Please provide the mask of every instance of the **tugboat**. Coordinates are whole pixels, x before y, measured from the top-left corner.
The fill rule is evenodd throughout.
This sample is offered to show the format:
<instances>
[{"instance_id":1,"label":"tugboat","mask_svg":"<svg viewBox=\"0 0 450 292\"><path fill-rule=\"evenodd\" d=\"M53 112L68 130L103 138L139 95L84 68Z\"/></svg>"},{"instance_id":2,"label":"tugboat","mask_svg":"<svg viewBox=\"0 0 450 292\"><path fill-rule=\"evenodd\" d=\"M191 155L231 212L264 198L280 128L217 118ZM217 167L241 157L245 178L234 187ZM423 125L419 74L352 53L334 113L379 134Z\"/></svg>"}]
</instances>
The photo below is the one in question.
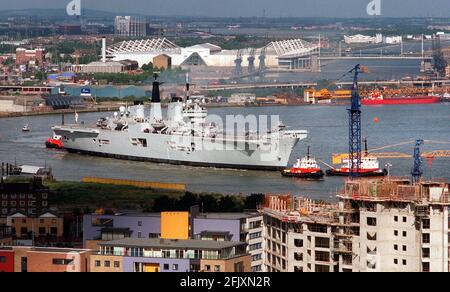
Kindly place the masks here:
<instances>
[{"instance_id":1,"label":"tugboat","mask_svg":"<svg viewBox=\"0 0 450 292\"><path fill-rule=\"evenodd\" d=\"M385 169L381 169L378 159L375 157L369 155L367 144L367 139L365 139L365 151L364 155L361 159L361 163L359 171L359 177L369 177L386 176L389 172ZM350 176L351 163L349 158L343 161L344 165L340 168L336 169L330 169L326 171L328 176Z\"/></svg>"},{"instance_id":2,"label":"tugboat","mask_svg":"<svg viewBox=\"0 0 450 292\"><path fill-rule=\"evenodd\" d=\"M62 141L62 137L57 135L52 136L54 137L48 139L45 144L46 144L46 147L50 149L63 149L64 147L64 145Z\"/></svg>"},{"instance_id":3,"label":"tugboat","mask_svg":"<svg viewBox=\"0 0 450 292\"><path fill-rule=\"evenodd\" d=\"M319 179L324 177L324 173L321 169L317 163L315 159L310 156L310 146L308 146L307 156L301 159L297 159L296 163L294 164L292 168L286 169L282 171L282 175L286 177L304 178L309 179Z\"/></svg>"}]
</instances>

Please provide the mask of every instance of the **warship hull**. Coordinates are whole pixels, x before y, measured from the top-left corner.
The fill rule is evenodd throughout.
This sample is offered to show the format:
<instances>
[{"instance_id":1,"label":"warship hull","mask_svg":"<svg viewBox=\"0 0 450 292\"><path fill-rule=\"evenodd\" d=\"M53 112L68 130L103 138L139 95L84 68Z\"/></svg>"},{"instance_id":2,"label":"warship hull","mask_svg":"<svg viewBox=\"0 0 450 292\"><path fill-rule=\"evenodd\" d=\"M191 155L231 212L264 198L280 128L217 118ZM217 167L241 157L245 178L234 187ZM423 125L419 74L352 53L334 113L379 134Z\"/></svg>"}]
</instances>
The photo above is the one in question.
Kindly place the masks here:
<instances>
[{"instance_id":1,"label":"warship hull","mask_svg":"<svg viewBox=\"0 0 450 292\"><path fill-rule=\"evenodd\" d=\"M286 167L293 149L299 142L307 137L306 131L293 135L279 134L278 138L273 137L265 140L212 138L176 135L168 135L127 131L116 131L91 128L82 128L75 126L54 126L53 130L55 134L61 136L66 150L73 153L138 161L147 161L157 163L205 167L240 169L257 170L280 170Z\"/></svg>"}]
</instances>

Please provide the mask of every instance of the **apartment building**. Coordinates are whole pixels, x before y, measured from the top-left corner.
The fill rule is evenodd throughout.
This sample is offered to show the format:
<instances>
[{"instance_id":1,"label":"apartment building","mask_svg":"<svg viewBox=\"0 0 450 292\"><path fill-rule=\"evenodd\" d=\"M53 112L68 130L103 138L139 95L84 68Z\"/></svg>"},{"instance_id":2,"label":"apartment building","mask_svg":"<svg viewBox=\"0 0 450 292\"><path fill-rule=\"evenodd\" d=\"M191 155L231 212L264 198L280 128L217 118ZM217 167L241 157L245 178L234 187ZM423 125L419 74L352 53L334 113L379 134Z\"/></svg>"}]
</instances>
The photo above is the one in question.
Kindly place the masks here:
<instances>
[{"instance_id":1,"label":"apartment building","mask_svg":"<svg viewBox=\"0 0 450 292\"><path fill-rule=\"evenodd\" d=\"M28 216L35 216L45 211L49 208L48 197L49 189L42 185L42 180L39 178L34 178L27 182L2 181L0 185L0 217L5 217L10 214L19 211L24 213Z\"/></svg>"},{"instance_id":2,"label":"apartment building","mask_svg":"<svg viewBox=\"0 0 450 292\"><path fill-rule=\"evenodd\" d=\"M265 202L260 211L264 219L263 233L264 243L264 260L263 271L271 272L449 272L449 211L450 201L448 184L437 182L422 182L418 184L411 184L409 180L396 179L380 180L348 181L342 193L338 196L339 202L335 204L326 204L314 202L310 200L291 196L266 196Z\"/></svg>"},{"instance_id":3,"label":"apartment building","mask_svg":"<svg viewBox=\"0 0 450 292\"><path fill-rule=\"evenodd\" d=\"M186 272L251 272L250 260L251 261L250 255L246 252L246 244L238 242L212 241L206 240L177 240L155 239L138 239L128 238L124 239L100 243L100 252L91 256L91 272Z\"/></svg>"},{"instance_id":4,"label":"apartment building","mask_svg":"<svg viewBox=\"0 0 450 292\"><path fill-rule=\"evenodd\" d=\"M98 244L102 242L127 238L136 238L192 239L201 240L222 241L243 242L247 244L247 250L251 257L251 271L262 271L263 258L262 235L262 215L256 212L234 213L193 213L189 214L185 212L165 212L161 213L119 213L111 215L103 214L95 214L85 215L83 220L84 224L84 247L96 250L100 247Z\"/></svg>"},{"instance_id":5,"label":"apartment building","mask_svg":"<svg viewBox=\"0 0 450 292\"><path fill-rule=\"evenodd\" d=\"M262 216L255 212L247 212L243 213L204 213L196 215L193 219L193 226L192 226L194 238L226 241L243 242L247 243L247 250L251 256L252 260L252 271L262 271L262 258L263 254L262 243Z\"/></svg>"},{"instance_id":6,"label":"apartment building","mask_svg":"<svg viewBox=\"0 0 450 292\"><path fill-rule=\"evenodd\" d=\"M53 212L48 211L43 213L36 217L30 217L25 214L21 212L16 212L9 215L6 219L6 226L10 226L12 235L15 239L29 239L40 238L55 239L62 238L64 233L64 219L57 214Z\"/></svg>"}]
</instances>

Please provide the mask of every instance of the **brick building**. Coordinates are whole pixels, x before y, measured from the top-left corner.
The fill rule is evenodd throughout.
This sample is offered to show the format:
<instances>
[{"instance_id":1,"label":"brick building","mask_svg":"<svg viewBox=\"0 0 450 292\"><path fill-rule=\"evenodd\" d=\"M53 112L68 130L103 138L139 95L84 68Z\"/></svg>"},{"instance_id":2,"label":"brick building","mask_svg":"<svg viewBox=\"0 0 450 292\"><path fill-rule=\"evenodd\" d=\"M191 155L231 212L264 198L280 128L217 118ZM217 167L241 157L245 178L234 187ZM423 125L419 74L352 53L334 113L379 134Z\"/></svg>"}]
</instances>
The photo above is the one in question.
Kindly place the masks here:
<instances>
[{"instance_id":1,"label":"brick building","mask_svg":"<svg viewBox=\"0 0 450 292\"><path fill-rule=\"evenodd\" d=\"M0 217L4 218L10 214L19 211L23 213L27 216L36 216L42 213L48 209L48 195L49 189L43 186L41 179L35 178L27 182L14 182L8 181L0 183Z\"/></svg>"},{"instance_id":2,"label":"brick building","mask_svg":"<svg viewBox=\"0 0 450 292\"><path fill-rule=\"evenodd\" d=\"M28 50L24 48L17 48L16 51L16 65L25 65L29 64L37 66L42 67L44 62L45 56L45 50L41 48L36 49L32 50Z\"/></svg>"},{"instance_id":3,"label":"brick building","mask_svg":"<svg viewBox=\"0 0 450 292\"><path fill-rule=\"evenodd\" d=\"M56 214L50 212L46 212L42 214L37 217L28 217L24 214L20 212L16 212L8 216L6 220L6 225L11 227L11 231L14 238L21 239L32 239L34 234L34 238L47 239L55 239L62 238L64 233L64 220Z\"/></svg>"}]
</instances>

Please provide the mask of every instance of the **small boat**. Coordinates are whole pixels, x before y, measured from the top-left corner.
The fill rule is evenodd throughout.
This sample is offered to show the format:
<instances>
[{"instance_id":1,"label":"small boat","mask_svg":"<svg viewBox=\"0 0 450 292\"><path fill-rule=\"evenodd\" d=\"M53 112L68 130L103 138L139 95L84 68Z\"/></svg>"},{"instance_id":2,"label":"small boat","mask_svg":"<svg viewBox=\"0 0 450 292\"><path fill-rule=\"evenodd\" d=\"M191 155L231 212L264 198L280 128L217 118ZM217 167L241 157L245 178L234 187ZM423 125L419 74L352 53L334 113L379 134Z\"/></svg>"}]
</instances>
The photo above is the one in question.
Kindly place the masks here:
<instances>
[{"instance_id":1,"label":"small boat","mask_svg":"<svg viewBox=\"0 0 450 292\"><path fill-rule=\"evenodd\" d=\"M310 148L308 145L308 152L307 156L301 159L297 159L296 163L294 164L292 168L289 168L282 171L282 175L286 177L290 177L310 179L318 179L323 178L325 174L321 169L317 163L315 159L310 156Z\"/></svg>"},{"instance_id":2,"label":"small boat","mask_svg":"<svg viewBox=\"0 0 450 292\"><path fill-rule=\"evenodd\" d=\"M30 132L31 130L30 126L27 124L28 125L23 126L22 131L23 132Z\"/></svg>"},{"instance_id":3,"label":"small boat","mask_svg":"<svg viewBox=\"0 0 450 292\"><path fill-rule=\"evenodd\" d=\"M379 161L376 157L370 156L370 155L367 149L367 139L365 139L365 152L361 160L359 169L358 176L363 177L373 177L386 176L389 172L385 169L381 169ZM350 176L351 164L350 159L345 159L341 168L335 168L327 170L326 172L328 176Z\"/></svg>"},{"instance_id":4,"label":"small boat","mask_svg":"<svg viewBox=\"0 0 450 292\"><path fill-rule=\"evenodd\" d=\"M46 144L46 147L50 149L63 149L64 147L64 145L62 141L62 137L57 135L52 136L54 137L48 139L45 144Z\"/></svg>"}]
</instances>

